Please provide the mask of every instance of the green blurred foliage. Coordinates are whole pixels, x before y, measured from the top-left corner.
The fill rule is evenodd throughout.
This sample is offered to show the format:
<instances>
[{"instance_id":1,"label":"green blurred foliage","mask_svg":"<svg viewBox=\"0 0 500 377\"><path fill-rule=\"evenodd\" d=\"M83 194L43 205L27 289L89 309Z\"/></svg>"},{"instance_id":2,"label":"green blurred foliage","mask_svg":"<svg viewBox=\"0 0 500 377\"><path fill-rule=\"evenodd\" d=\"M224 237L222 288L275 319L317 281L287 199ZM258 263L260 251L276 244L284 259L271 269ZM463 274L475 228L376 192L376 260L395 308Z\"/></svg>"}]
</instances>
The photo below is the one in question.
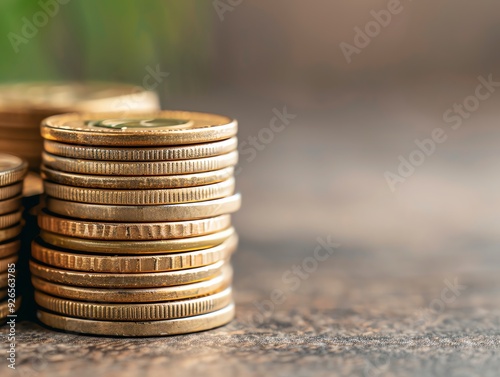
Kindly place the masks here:
<instances>
[{"instance_id":1,"label":"green blurred foliage","mask_svg":"<svg viewBox=\"0 0 500 377\"><path fill-rule=\"evenodd\" d=\"M169 77L157 88L164 94L198 91L207 84L212 66L213 49L212 16L213 9L210 1L186 0L0 0L0 81L65 80L100 80L123 81L141 84L148 67L154 68L159 64L162 72L169 72ZM26 23L38 23L36 35L23 33ZM48 14L49 5L53 14L47 16L45 24L42 13ZM17 53L14 46L12 40L19 41Z\"/></svg>"}]
</instances>

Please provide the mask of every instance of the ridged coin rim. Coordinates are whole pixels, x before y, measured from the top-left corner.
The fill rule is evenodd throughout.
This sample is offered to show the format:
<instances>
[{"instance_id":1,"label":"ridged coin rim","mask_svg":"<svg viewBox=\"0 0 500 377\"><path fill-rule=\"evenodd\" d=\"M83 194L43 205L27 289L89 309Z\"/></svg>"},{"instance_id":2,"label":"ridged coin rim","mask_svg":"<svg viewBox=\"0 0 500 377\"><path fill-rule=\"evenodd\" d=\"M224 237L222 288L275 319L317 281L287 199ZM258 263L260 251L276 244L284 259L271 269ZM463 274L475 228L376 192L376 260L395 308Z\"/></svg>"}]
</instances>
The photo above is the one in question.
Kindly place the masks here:
<instances>
[{"instance_id":1,"label":"ridged coin rim","mask_svg":"<svg viewBox=\"0 0 500 377\"><path fill-rule=\"evenodd\" d=\"M22 180L27 173L28 169L28 163L22 159L16 156L10 154L4 153L0 153L0 163L2 159L12 159L16 160L15 165L8 169L0 170L0 187L7 186L11 185Z\"/></svg>"},{"instance_id":2,"label":"ridged coin rim","mask_svg":"<svg viewBox=\"0 0 500 377\"><path fill-rule=\"evenodd\" d=\"M59 170L65 172L81 174L111 176L151 176L174 175L197 173L218 170L228 167L235 166L238 162L238 151L233 151L222 155L200 159L165 161L135 162L119 161L104 161L94 160L72 159L53 155L46 152L42 152L42 160L44 165L54 170Z\"/></svg>"},{"instance_id":3,"label":"ridged coin rim","mask_svg":"<svg viewBox=\"0 0 500 377\"><path fill-rule=\"evenodd\" d=\"M183 188L158 189L140 190L125 190L103 189L87 188L62 185L46 181L44 183L45 194L49 196L63 200L83 203L111 205L149 205L153 206L171 204L189 203L217 199L232 195L235 188L235 181L232 177L224 181L207 185Z\"/></svg>"},{"instance_id":4,"label":"ridged coin rim","mask_svg":"<svg viewBox=\"0 0 500 377\"><path fill-rule=\"evenodd\" d=\"M226 261L222 260L211 265L184 270L169 271L165 272L120 274L83 272L67 270L44 265L32 259L30 262L30 270L32 274L43 279L56 283L77 286L99 288L144 288L163 287L187 284L208 280L221 273L222 269Z\"/></svg>"},{"instance_id":5,"label":"ridged coin rim","mask_svg":"<svg viewBox=\"0 0 500 377\"><path fill-rule=\"evenodd\" d=\"M106 146L160 146L194 144L209 142L231 138L237 134L237 121L226 116L205 113L178 111L163 111L159 112L136 113L128 118L141 119L163 118L178 119L202 123L198 127L190 128L172 128L164 129L152 128L111 130L104 128L89 128L85 127L84 121L111 119L128 119L121 113L106 113L96 114L86 113L58 115L47 118L42 122L41 133L44 138L65 143L76 144Z\"/></svg>"},{"instance_id":6,"label":"ridged coin rim","mask_svg":"<svg viewBox=\"0 0 500 377\"><path fill-rule=\"evenodd\" d=\"M219 261L229 259L236 249L238 242L238 237L235 235L219 245L211 248L183 253L167 254L141 255L139 251L133 256L114 256L78 254L69 252L62 250L56 250L42 244L39 239L32 242L31 254L33 258L47 265L70 270L79 271L111 273L137 273L158 272L189 269L209 265ZM0 259L0 272L2 269L2 259Z\"/></svg>"},{"instance_id":7,"label":"ridged coin rim","mask_svg":"<svg viewBox=\"0 0 500 377\"><path fill-rule=\"evenodd\" d=\"M43 211L38 214L38 224L40 228L49 232L60 234L72 237L101 240L134 241L157 240L162 240L184 238L209 234L218 232L229 227L231 222L230 215L222 215L209 218L195 220L172 222L140 223L124 223L96 222L58 217Z\"/></svg>"},{"instance_id":8,"label":"ridged coin rim","mask_svg":"<svg viewBox=\"0 0 500 377\"><path fill-rule=\"evenodd\" d=\"M38 309L37 316L40 321L48 326L61 330L79 333L98 335L133 337L162 336L184 334L198 332L213 329L225 325L234 319L235 311L234 304L231 304L226 307L218 311L198 316L170 320L138 322L99 321L82 319L62 316L46 312Z\"/></svg>"},{"instance_id":9,"label":"ridged coin rim","mask_svg":"<svg viewBox=\"0 0 500 377\"><path fill-rule=\"evenodd\" d=\"M222 169L204 172L185 174L157 176L113 176L111 180L109 176L69 173L51 169L42 165L41 170L41 175L45 180L64 185L80 187L103 189L125 189L129 190L134 189L161 189L178 188L200 186L221 182L231 178L234 174L234 167L227 167Z\"/></svg>"},{"instance_id":10,"label":"ridged coin rim","mask_svg":"<svg viewBox=\"0 0 500 377\"><path fill-rule=\"evenodd\" d=\"M140 255L185 252L203 249L219 245L233 235L235 231L233 227L228 228L208 235L185 238L167 240L145 241L136 241L132 242L126 241L118 241L90 240L66 236L53 233L42 230L39 235L45 242L51 245L65 249L89 253L98 253L116 255L136 255L139 249L141 254Z\"/></svg>"},{"instance_id":11,"label":"ridged coin rim","mask_svg":"<svg viewBox=\"0 0 500 377\"><path fill-rule=\"evenodd\" d=\"M46 198L46 208L51 212L62 216L95 221L118 221L141 222L178 221L182 221L193 220L217 216L236 212L241 206L241 194L235 194L227 197L206 201L187 203L153 206L126 206L93 204L72 202L49 197Z\"/></svg>"},{"instance_id":12,"label":"ridged coin rim","mask_svg":"<svg viewBox=\"0 0 500 377\"><path fill-rule=\"evenodd\" d=\"M21 244L21 240L13 240L15 241L11 241L0 244L0 258L4 258L16 253L17 252L19 252Z\"/></svg>"},{"instance_id":13,"label":"ridged coin rim","mask_svg":"<svg viewBox=\"0 0 500 377\"><path fill-rule=\"evenodd\" d=\"M8 186L0 187L0 201L4 201L18 196L21 195L23 188L23 183L22 181L10 185Z\"/></svg>"},{"instance_id":14,"label":"ridged coin rim","mask_svg":"<svg viewBox=\"0 0 500 377\"><path fill-rule=\"evenodd\" d=\"M133 303L166 301L170 301L200 297L219 292L231 285L233 273L230 265L225 265L222 270L221 273L210 279L204 281L176 286L151 288L118 288L114 289L108 288L98 288L82 287L66 285L50 282L32 275L31 280L34 288L54 296L81 301L88 301L112 303Z\"/></svg>"},{"instance_id":15,"label":"ridged coin rim","mask_svg":"<svg viewBox=\"0 0 500 377\"><path fill-rule=\"evenodd\" d=\"M174 319L195 316L213 312L221 309L232 303L232 289L229 287L224 290L215 294L198 298L184 300L154 303L128 304L110 304L75 301L52 296L40 291L35 291L34 295L35 301L38 305L47 310L66 316L96 320L121 321L152 321Z\"/></svg>"},{"instance_id":16,"label":"ridged coin rim","mask_svg":"<svg viewBox=\"0 0 500 377\"><path fill-rule=\"evenodd\" d=\"M236 136L228 139L219 141L192 145L178 146L171 146L151 148L120 148L91 146L67 144L49 140L44 140L44 150L51 154L74 159L114 161L163 161L197 159L221 155L236 150L238 141Z\"/></svg>"}]
</instances>

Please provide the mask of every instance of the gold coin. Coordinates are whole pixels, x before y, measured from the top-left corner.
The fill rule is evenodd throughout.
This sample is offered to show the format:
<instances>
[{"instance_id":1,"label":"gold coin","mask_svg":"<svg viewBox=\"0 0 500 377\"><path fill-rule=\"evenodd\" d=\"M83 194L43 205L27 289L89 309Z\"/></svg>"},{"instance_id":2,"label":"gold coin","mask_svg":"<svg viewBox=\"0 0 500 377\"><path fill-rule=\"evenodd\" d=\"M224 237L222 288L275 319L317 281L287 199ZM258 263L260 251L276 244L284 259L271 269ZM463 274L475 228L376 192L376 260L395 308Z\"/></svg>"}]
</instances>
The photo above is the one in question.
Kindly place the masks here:
<instances>
[{"instance_id":1,"label":"gold coin","mask_svg":"<svg viewBox=\"0 0 500 377\"><path fill-rule=\"evenodd\" d=\"M99 221L157 222L162 221L175 221L192 220L212 217L235 212L240 208L241 202L241 198L240 193L224 198L207 201L166 205L150 206L121 206L80 203L60 200L49 197L46 198L46 206L49 211L53 213L68 217Z\"/></svg>"},{"instance_id":2,"label":"gold coin","mask_svg":"<svg viewBox=\"0 0 500 377\"><path fill-rule=\"evenodd\" d=\"M39 261L51 266L72 270L94 272L119 273L129 273L156 272L189 269L209 265L217 262L221 260L227 260L236 249L238 240L236 235L219 245L211 248L183 253L168 254L158 255L159 254L145 256L141 255L131 256L109 256L78 254L53 249L45 246L35 239L32 244L32 257ZM0 260L0 271L3 266L1 258ZM141 254L138 250L137 254Z\"/></svg>"},{"instance_id":3,"label":"gold coin","mask_svg":"<svg viewBox=\"0 0 500 377\"><path fill-rule=\"evenodd\" d=\"M225 290L209 296L185 300L165 302L133 304L110 304L74 301L51 296L39 291L35 291L34 297L37 304L46 310L68 316L96 320L123 321L152 321L172 319L195 316L213 312L224 308L232 302L232 293L231 288L226 288Z\"/></svg>"},{"instance_id":4,"label":"gold coin","mask_svg":"<svg viewBox=\"0 0 500 377\"><path fill-rule=\"evenodd\" d=\"M86 287L103 288L147 288L173 286L187 284L207 280L216 276L221 273L225 261L220 261L211 265L185 270L170 271L166 272L117 274L105 273L80 272L60 269L53 267L40 264L33 260L30 260L30 270L32 274L38 277L55 283Z\"/></svg>"},{"instance_id":5,"label":"gold coin","mask_svg":"<svg viewBox=\"0 0 500 377\"><path fill-rule=\"evenodd\" d=\"M22 211L17 211L19 212L10 213L5 215L1 215L0 218L0 228L3 229L11 227L16 224L20 222L22 218Z\"/></svg>"},{"instance_id":6,"label":"gold coin","mask_svg":"<svg viewBox=\"0 0 500 377\"><path fill-rule=\"evenodd\" d=\"M0 229L0 242L3 242L12 239L16 237L21 233L22 229L22 225L21 223L5 229Z\"/></svg>"},{"instance_id":7,"label":"gold coin","mask_svg":"<svg viewBox=\"0 0 500 377\"><path fill-rule=\"evenodd\" d=\"M23 189L23 184L22 182L18 182L9 186L1 187L0 188L0 200L3 201L17 196L21 194Z\"/></svg>"},{"instance_id":8,"label":"gold coin","mask_svg":"<svg viewBox=\"0 0 500 377\"><path fill-rule=\"evenodd\" d=\"M92 188L109 189L161 189L200 186L211 184L224 181L232 177L234 173L234 167L228 167L223 169L206 172L187 174L160 176L113 176L111 180L109 176L90 175L62 172L42 166L42 177L47 180L64 185Z\"/></svg>"},{"instance_id":9,"label":"gold coin","mask_svg":"<svg viewBox=\"0 0 500 377\"><path fill-rule=\"evenodd\" d=\"M0 153L0 186L6 186L11 185L22 180L27 172L28 166L26 162L19 158L15 156L7 154Z\"/></svg>"},{"instance_id":10,"label":"gold coin","mask_svg":"<svg viewBox=\"0 0 500 377\"><path fill-rule=\"evenodd\" d=\"M188 221L178 222L136 223L114 223L94 222L56 217L42 211L38 216L38 223L41 229L51 232L68 236L88 239L107 240L162 240L191 237L214 233L230 227L230 215L223 215L211 218Z\"/></svg>"},{"instance_id":11,"label":"gold coin","mask_svg":"<svg viewBox=\"0 0 500 377\"><path fill-rule=\"evenodd\" d=\"M157 205L196 202L222 198L233 194L235 186L235 181L233 177L225 181L213 184L202 186L183 188L162 189L148 190L117 190L85 188L61 185L45 181L44 183L45 193L49 196L59 199L64 200L84 203L118 205Z\"/></svg>"},{"instance_id":12,"label":"gold coin","mask_svg":"<svg viewBox=\"0 0 500 377\"><path fill-rule=\"evenodd\" d=\"M17 197L1 201L0 202L0 215L5 215L16 211L20 209L22 204L22 196L20 195Z\"/></svg>"},{"instance_id":13,"label":"gold coin","mask_svg":"<svg viewBox=\"0 0 500 377\"><path fill-rule=\"evenodd\" d=\"M195 144L227 139L237 135L237 121L227 117L211 114L176 111L161 111L163 112L137 114L127 117L119 113L93 114L68 114L47 118L42 123L42 136L47 139L73 144L108 146L159 146Z\"/></svg>"},{"instance_id":14,"label":"gold coin","mask_svg":"<svg viewBox=\"0 0 500 377\"><path fill-rule=\"evenodd\" d=\"M216 246L220 244L235 234L234 228L230 227L221 231L203 236L177 239L154 241L133 241L135 242L121 241L87 240L85 239L69 237L41 230L40 237L47 243L60 248L90 253L96 253L118 255L155 254L183 252L198 250Z\"/></svg>"},{"instance_id":15,"label":"gold coin","mask_svg":"<svg viewBox=\"0 0 500 377\"><path fill-rule=\"evenodd\" d=\"M7 287L8 283L9 276L8 278L9 273L7 272L3 272L1 273L0 274L0 288L4 288Z\"/></svg>"},{"instance_id":16,"label":"gold coin","mask_svg":"<svg viewBox=\"0 0 500 377\"><path fill-rule=\"evenodd\" d=\"M18 255L11 255L11 256L4 258L0 259L0 272L4 272L8 270L10 264L17 263L18 257Z\"/></svg>"},{"instance_id":17,"label":"gold coin","mask_svg":"<svg viewBox=\"0 0 500 377\"><path fill-rule=\"evenodd\" d=\"M14 306L11 310L9 307L9 301L5 301L1 303L0 304L0 320L4 320L6 319L8 315L12 315L16 313L15 312L19 310L22 301L22 297L17 297L15 300Z\"/></svg>"},{"instance_id":18,"label":"gold coin","mask_svg":"<svg viewBox=\"0 0 500 377\"><path fill-rule=\"evenodd\" d=\"M60 330L86 334L116 336L134 337L161 336L175 335L198 332L216 328L229 323L234 317L236 311L233 303L224 308L218 311L198 316L167 320L139 322L100 321L74 318L62 316L38 310L37 315L39 320L46 325Z\"/></svg>"},{"instance_id":19,"label":"gold coin","mask_svg":"<svg viewBox=\"0 0 500 377\"><path fill-rule=\"evenodd\" d=\"M0 258L3 258L11 255L18 252L20 248L20 240L16 240L6 243L4 243L0 244Z\"/></svg>"},{"instance_id":20,"label":"gold coin","mask_svg":"<svg viewBox=\"0 0 500 377\"><path fill-rule=\"evenodd\" d=\"M82 301L88 301L112 303L129 303L156 302L177 300L200 297L216 293L230 286L232 278L232 270L229 265L225 265L220 274L208 280L200 282L176 286L155 288L147 288L137 289L127 288L121 289L76 287L52 283L34 276L31 277L32 283L35 289L42 291L55 296Z\"/></svg>"},{"instance_id":21,"label":"gold coin","mask_svg":"<svg viewBox=\"0 0 500 377\"><path fill-rule=\"evenodd\" d=\"M197 173L218 170L236 165L238 161L238 152L234 151L222 155L200 159L168 161L132 162L72 159L53 155L45 152L41 154L44 165L51 169L72 173L95 175L114 176L151 176L174 175Z\"/></svg>"},{"instance_id":22,"label":"gold coin","mask_svg":"<svg viewBox=\"0 0 500 377\"><path fill-rule=\"evenodd\" d=\"M149 148L126 148L100 147L80 145L65 144L47 140L44 141L44 147L45 151L51 154L75 159L117 161L165 161L180 160L197 159L221 155L236 150L237 146L237 138L233 137L228 139L220 141L193 145Z\"/></svg>"}]
</instances>

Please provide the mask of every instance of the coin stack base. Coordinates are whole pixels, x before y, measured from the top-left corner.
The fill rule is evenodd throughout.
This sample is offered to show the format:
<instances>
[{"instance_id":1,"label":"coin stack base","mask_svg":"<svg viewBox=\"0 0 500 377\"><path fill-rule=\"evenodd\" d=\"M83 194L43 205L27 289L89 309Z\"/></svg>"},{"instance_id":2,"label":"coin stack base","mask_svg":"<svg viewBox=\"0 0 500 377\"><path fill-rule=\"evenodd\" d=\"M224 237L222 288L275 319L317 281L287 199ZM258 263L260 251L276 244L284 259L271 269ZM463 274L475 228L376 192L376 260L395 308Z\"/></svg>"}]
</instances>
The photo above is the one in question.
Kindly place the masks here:
<instances>
[{"instance_id":1,"label":"coin stack base","mask_svg":"<svg viewBox=\"0 0 500 377\"><path fill-rule=\"evenodd\" d=\"M229 118L208 114L180 112L161 112L150 114L136 114L134 119L121 119L119 114L91 115L65 115L48 118L42 125L42 134L45 138L42 171L46 196L45 207L39 214L40 237L33 241L30 266L40 322L57 329L81 333L114 336L163 336L202 331L221 326L232 320L235 312L231 287L233 271L228 261L237 248L238 237L231 225L230 214L240 209L241 195L235 194L234 167L237 162L236 122Z\"/></svg>"},{"instance_id":2,"label":"coin stack base","mask_svg":"<svg viewBox=\"0 0 500 377\"><path fill-rule=\"evenodd\" d=\"M28 163L17 157L2 153L0 156L0 323L5 322L9 315L14 315L21 303L21 297L17 296L16 282L17 270L16 265L20 248L20 241L18 237L22 229L22 202L23 180L27 172Z\"/></svg>"}]
</instances>

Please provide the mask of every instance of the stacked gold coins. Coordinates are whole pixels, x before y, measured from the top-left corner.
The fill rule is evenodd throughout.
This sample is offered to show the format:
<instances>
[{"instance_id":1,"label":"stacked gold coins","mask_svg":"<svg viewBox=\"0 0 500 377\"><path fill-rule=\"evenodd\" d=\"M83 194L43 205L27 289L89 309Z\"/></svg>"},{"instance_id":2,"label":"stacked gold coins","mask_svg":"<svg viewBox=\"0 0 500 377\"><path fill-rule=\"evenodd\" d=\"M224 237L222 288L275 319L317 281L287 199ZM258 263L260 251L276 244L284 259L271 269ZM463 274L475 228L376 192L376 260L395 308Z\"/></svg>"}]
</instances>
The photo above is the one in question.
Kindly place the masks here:
<instances>
[{"instance_id":1,"label":"stacked gold coins","mask_svg":"<svg viewBox=\"0 0 500 377\"><path fill-rule=\"evenodd\" d=\"M156 113L135 114L133 118L121 118L119 114L73 114L56 116L46 119L42 125L42 134L45 139L42 171L46 196L46 206L39 214L40 238L33 242L31 268L39 319L47 325L63 330L94 334L121 336L167 335L200 331L220 326L230 321L234 315L231 287L232 273L229 260L237 245L237 236L231 225L230 214L240 208L240 195L234 193L234 166L237 162L237 122L227 117L200 113L165 111Z\"/></svg>"},{"instance_id":2,"label":"stacked gold coins","mask_svg":"<svg viewBox=\"0 0 500 377\"><path fill-rule=\"evenodd\" d=\"M0 85L0 151L17 155L28 161L31 168L37 170L40 165L40 157L43 145L39 130L40 123L43 119L53 115L76 111L82 112L124 111L155 111L159 109L159 102L156 93L125 84L89 82L91 83L24 83L4 85Z\"/></svg>"},{"instance_id":3,"label":"stacked gold coins","mask_svg":"<svg viewBox=\"0 0 500 377\"><path fill-rule=\"evenodd\" d=\"M18 237L22 229L22 200L23 180L27 172L28 167L26 162L19 158L11 155L1 153L0 156L0 322L5 322L7 316L14 314L19 306L21 297L17 297L16 286L16 266L20 244Z\"/></svg>"}]
</instances>

